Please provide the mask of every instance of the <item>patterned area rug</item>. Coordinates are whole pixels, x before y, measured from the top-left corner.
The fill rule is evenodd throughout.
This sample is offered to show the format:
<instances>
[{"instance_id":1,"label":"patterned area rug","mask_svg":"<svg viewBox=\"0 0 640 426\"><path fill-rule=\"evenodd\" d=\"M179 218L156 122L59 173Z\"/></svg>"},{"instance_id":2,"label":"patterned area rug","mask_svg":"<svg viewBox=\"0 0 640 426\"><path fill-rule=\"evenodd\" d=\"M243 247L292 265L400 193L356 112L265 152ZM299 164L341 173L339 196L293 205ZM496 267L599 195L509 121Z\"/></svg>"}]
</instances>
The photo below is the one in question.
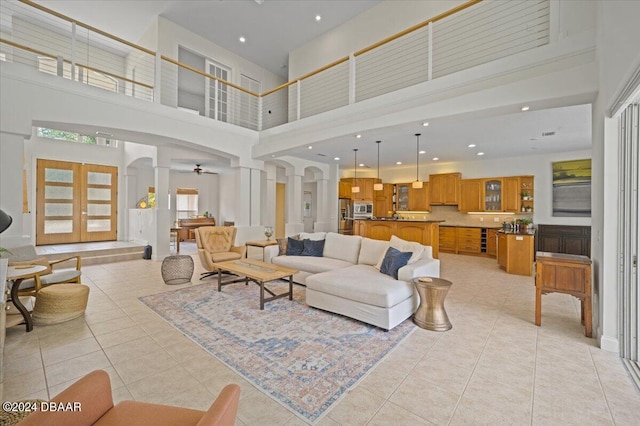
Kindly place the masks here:
<instances>
[{"instance_id":1,"label":"patterned area rug","mask_svg":"<svg viewBox=\"0 0 640 426\"><path fill-rule=\"evenodd\" d=\"M224 287L220 294L215 284L204 284L143 297L139 299L179 330L267 394L308 422L314 423L398 344L416 328L409 319L388 332L352 319L311 308L304 303L305 289L294 284L294 301L284 298L266 303L264 311L259 311L259 289L257 285L239 283ZM279 282L269 284L277 293L286 292L288 284Z\"/></svg>"}]
</instances>

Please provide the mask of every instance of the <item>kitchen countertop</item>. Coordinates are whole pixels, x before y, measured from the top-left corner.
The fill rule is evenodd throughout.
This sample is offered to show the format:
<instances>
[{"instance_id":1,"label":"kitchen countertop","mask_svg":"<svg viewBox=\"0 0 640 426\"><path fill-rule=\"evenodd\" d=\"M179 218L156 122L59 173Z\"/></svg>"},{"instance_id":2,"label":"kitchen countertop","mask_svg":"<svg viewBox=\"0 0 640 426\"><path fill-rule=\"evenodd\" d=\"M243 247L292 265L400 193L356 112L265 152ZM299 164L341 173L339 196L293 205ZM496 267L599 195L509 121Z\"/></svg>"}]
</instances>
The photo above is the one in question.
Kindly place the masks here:
<instances>
[{"instance_id":1,"label":"kitchen countertop","mask_svg":"<svg viewBox=\"0 0 640 426\"><path fill-rule=\"evenodd\" d=\"M490 229L494 229L498 230L503 228L500 226L492 226L472 225L466 225L462 224L458 225L454 224L447 224L445 225L440 225L443 227L452 227L471 228L479 228Z\"/></svg>"},{"instance_id":2,"label":"kitchen countertop","mask_svg":"<svg viewBox=\"0 0 640 426\"><path fill-rule=\"evenodd\" d=\"M532 235L532 237L535 233L535 229L534 229L527 231L522 232L524 231L509 230L505 230L501 229L501 230L497 232L503 233L509 235Z\"/></svg>"},{"instance_id":3,"label":"kitchen countertop","mask_svg":"<svg viewBox=\"0 0 640 426\"><path fill-rule=\"evenodd\" d=\"M409 222L432 223L441 223L446 221L444 220L440 220L418 219L403 219L383 218L376 218L372 219L357 219L355 220L372 221L393 222L404 222L402 223Z\"/></svg>"}]
</instances>

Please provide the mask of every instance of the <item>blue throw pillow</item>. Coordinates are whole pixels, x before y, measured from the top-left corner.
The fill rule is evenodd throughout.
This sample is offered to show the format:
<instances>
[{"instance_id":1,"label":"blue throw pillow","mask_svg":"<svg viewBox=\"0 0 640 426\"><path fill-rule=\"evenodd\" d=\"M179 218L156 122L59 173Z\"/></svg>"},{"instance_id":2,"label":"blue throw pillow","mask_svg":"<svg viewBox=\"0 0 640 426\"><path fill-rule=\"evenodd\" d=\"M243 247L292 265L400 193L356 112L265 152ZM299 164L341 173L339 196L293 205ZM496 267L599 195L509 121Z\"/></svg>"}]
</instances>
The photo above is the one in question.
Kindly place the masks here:
<instances>
[{"instance_id":1,"label":"blue throw pillow","mask_svg":"<svg viewBox=\"0 0 640 426\"><path fill-rule=\"evenodd\" d=\"M325 240L316 240L304 239L303 241L304 247L302 251L301 256L305 256L322 257L324 248Z\"/></svg>"},{"instance_id":2,"label":"blue throw pillow","mask_svg":"<svg viewBox=\"0 0 640 426\"><path fill-rule=\"evenodd\" d=\"M389 247L386 253L380 268L380 272L388 275L394 278L394 279L398 279L398 271L401 267L406 266L413 253L411 252L401 252L393 247Z\"/></svg>"},{"instance_id":3,"label":"blue throw pillow","mask_svg":"<svg viewBox=\"0 0 640 426\"><path fill-rule=\"evenodd\" d=\"M299 240L288 237L286 254L289 255L301 255L301 254L303 250L304 246L303 240Z\"/></svg>"}]
</instances>

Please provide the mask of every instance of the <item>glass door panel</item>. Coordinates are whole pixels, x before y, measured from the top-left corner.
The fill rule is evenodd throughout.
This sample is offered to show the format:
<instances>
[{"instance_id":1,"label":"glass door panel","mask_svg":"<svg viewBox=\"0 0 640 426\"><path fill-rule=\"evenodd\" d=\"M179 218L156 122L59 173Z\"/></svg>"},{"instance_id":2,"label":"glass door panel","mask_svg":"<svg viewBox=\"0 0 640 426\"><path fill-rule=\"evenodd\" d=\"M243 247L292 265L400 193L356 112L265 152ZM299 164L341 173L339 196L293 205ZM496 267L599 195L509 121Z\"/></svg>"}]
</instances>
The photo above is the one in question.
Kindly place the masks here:
<instances>
[{"instance_id":1,"label":"glass door panel","mask_svg":"<svg viewBox=\"0 0 640 426\"><path fill-rule=\"evenodd\" d=\"M489 180L485 180L484 185L484 200L485 204L484 211L502 211L502 179L491 179Z\"/></svg>"}]
</instances>

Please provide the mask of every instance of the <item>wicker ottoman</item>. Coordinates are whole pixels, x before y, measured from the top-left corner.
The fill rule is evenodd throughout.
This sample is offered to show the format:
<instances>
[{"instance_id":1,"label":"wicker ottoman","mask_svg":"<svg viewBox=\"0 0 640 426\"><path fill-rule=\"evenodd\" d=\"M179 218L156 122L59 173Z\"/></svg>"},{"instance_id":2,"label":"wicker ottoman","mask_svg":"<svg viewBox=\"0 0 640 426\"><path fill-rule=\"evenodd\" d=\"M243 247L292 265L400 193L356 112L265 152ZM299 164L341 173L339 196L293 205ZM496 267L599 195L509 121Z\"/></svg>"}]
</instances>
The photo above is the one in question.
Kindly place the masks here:
<instances>
[{"instance_id":1,"label":"wicker ottoman","mask_svg":"<svg viewBox=\"0 0 640 426\"><path fill-rule=\"evenodd\" d=\"M57 284L43 288L38 292L32 316L35 325L42 325L55 324L73 319L82 316L86 309L89 293L89 287L81 284Z\"/></svg>"},{"instance_id":2,"label":"wicker ottoman","mask_svg":"<svg viewBox=\"0 0 640 426\"><path fill-rule=\"evenodd\" d=\"M161 274L163 279L166 284L170 285L187 283L191 281L194 270L194 263L192 257L187 255L175 255L166 257L164 259L161 266Z\"/></svg>"}]
</instances>

